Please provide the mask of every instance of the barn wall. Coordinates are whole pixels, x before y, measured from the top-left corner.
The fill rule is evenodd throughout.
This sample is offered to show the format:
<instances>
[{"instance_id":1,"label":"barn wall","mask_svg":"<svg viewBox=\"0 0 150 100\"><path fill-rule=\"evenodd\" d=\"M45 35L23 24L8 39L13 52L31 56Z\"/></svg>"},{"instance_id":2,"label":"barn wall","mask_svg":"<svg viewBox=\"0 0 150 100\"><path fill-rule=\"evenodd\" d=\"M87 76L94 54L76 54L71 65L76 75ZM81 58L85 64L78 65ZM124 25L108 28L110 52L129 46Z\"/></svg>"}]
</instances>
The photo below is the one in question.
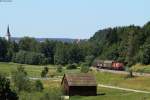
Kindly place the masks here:
<instances>
[{"instance_id":1,"label":"barn wall","mask_svg":"<svg viewBox=\"0 0 150 100\"><path fill-rule=\"evenodd\" d=\"M66 78L64 78L62 86L63 86L63 93L65 94L69 94L69 88Z\"/></svg>"},{"instance_id":2,"label":"barn wall","mask_svg":"<svg viewBox=\"0 0 150 100\"><path fill-rule=\"evenodd\" d=\"M69 95L71 96L75 95L88 96L93 96L97 95L97 87L95 86L73 86L69 87Z\"/></svg>"}]
</instances>

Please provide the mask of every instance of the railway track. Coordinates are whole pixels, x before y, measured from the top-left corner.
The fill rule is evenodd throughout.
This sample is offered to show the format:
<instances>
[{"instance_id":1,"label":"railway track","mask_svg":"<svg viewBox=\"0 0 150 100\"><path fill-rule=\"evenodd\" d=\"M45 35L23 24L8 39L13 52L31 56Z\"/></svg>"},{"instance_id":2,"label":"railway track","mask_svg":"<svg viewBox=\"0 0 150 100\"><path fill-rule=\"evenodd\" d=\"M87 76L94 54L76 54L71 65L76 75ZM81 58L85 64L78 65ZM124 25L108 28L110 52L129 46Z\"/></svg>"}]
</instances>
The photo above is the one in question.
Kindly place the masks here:
<instances>
[{"instance_id":1,"label":"railway track","mask_svg":"<svg viewBox=\"0 0 150 100\"><path fill-rule=\"evenodd\" d=\"M121 71L113 70L105 69L101 69L97 68L97 71L103 72L107 72L119 74L129 74L129 72L125 71ZM150 77L150 74L146 73L143 73L133 72L133 75L136 76L145 76Z\"/></svg>"}]
</instances>

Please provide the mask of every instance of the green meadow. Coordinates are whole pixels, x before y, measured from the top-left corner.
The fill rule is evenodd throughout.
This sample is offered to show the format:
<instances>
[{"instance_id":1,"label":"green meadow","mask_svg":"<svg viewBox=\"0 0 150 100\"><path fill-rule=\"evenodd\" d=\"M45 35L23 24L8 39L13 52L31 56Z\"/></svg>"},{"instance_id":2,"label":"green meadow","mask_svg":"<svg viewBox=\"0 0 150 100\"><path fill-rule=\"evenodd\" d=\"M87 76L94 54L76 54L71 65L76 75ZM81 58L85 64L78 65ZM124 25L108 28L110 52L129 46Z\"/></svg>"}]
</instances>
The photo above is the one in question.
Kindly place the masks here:
<instances>
[{"instance_id":1,"label":"green meadow","mask_svg":"<svg viewBox=\"0 0 150 100\"><path fill-rule=\"evenodd\" d=\"M150 100L150 94L144 94L140 93L130 92L119 90L114 89L102 88L98 88L98 91L99 95L97 96L86 96L88 97L82 96L75 96L71 97L71 99L69 100Z\"/></svg>"},{"instance_id":2,"label":"green meadow","mask_svg":"<svg viewBox=\"0 0 150 100\"><path fill-rule=\"evenodd\" d=\"M57 72L57 66L55 65L30 65L24 64L10 63L0 62L0 73L3 73L7 75L5 76L11 76L11 72L14 70L16 70L18 66L23 66L27 72L30 78L31 77L41 77L41 73L45 66L49 68L49 70L48 77L51 76L52 73L54 76L61 76L65 73L76 73L80 72L80 69L68 70L67 71L65 67L64 66L62 72L60 73Z\"/></svg>"},{"instance_id":3,"label":"green meadow","mask_svg":"<svg viewBox=\"0 0 150 100\"><path fill-rule=\"evenodd\" d=\"M127 78L127 75L117 74L110 73L106 72L102 73L104 72L96 72L94 73L97 81L97 83L108 85L121 87L126 88L136 89L141 90L150 91L150 77L139 77Z\"/></svg>"},{"instance_id":4,"label":"green meadow","mask_svg":"<svg viewBox=\"0 0 150 100\"><path fill-rule=\"evenodd\" d=\"M127 75L110 73L106 72L99 72L95 70L93 70L88 73L91 73L96 76L97 84L101 84L115 86L125 88L135 89L140 90L149 91L150 93L150 77L139 77L127 78ZM70 100L150 100L150 94L138 93L126 91L121 90L113 89L98 87L97 91L98 95L96 96L76 96L70 97ZM25 69L30 77L40 77L41 72L45 65L41 66L31 65L22 64L10 63L2 63L1 61L0 66L0 71L1 73L5 73L7 76L11 76L11 72L17 68L17 66L19 66L21 65L25 67ZM61 78L58 80L42 80L45 90L42 92L36 92L30 93L24 92L19 94L20 100L27 100L24 98L28 98L28 100L39 100L39 97L42 96L43 92L45 92L48 92L49 90L53 90L53 88L60 88ZM61 73L57 72L57 66L51 65L47 65L47 66L49 69L49 75L53 74L55 75L54 77L61 76L65 73L80 73L80 69L79 68L77 69L67 70L64 66Z\"/></svg>"},{"instance_id":5,"label":"green meadow","mask_svg":"<svg viewBox=\"0 0 150 100\"><path fill-rule=\"evenodd\" d=\"M132 65L132 70L136 72L143 73L150 73L150 65L147 65L137 64L133 66Z\"/></svg>"}]
</instances>

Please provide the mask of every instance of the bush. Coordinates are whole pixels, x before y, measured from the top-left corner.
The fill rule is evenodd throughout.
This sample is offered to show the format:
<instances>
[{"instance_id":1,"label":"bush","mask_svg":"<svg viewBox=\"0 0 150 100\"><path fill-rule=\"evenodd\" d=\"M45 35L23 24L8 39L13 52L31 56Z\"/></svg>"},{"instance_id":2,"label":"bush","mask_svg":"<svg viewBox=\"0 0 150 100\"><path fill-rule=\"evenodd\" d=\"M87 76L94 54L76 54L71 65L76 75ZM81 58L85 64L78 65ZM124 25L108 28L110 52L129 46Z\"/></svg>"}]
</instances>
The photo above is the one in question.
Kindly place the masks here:
<instances>
[{"instance_id":1,"label":"bush","mask_svg":"<svg viewBox=\"0 0 150 100\"><path fill-rule=\"evenodd\" d=\"M88 64L84 63L82 64L81 65L81 72L85 73L89 72L89 68Z\"/></svg>"},{"instance_id":2,"label":"bush","mask_svg":"<svg viewBox=\"0 0 150 100\"><path fill-rule=\"evenodd\" d=\"M27 77L27 73L24 69L24 67L20 66L16 69L18 70L13 71L12 74L12 80L14 84L14 86L17 90L17 91L21 92L19 91L26 91L30 92L31 90L31 83L28 76Z\"/></svg>"},{"instance_id":3,"label":"bush","mask_svg":"<svg viewBox=\"0 0 150 100\"><path fill-rule=\"evenodd\" d=\"M60 64L57 68L57 72L61 73L62 71L62 66Z\"/></svg>"},{"instance_id":4,"label":"bush","mask_svg":"<svg viewBox=\"0 0 150 100\"><path fill-rule=\"evenodd\" d=\"M41 73L41 77L46 77L47 74L49 70L48 67L44 67L44 68Z\"/></svg>"},{"instance_id":5,"label":"bush","mask_svg":"<svg viewBox=\"0 0 150 100\"><path fill-rule=\"evenodd\" d=\"M85 62L90 66L91 66L93 61L94 61L94 56L92 55L88 56L85 57Z\"/></svg>"},{"instance_id":6,"label":"bush","mask_svg":"<svg viewBox=\"0 0 150 100\"><path fill-rule=\"evenodd\" d=\"M128 73L126 77L124 78L133 78L134 77L133 73L133 69L131 68L128 67L130 66L126 66L126 69L125 69Z\"/></svg>"},{"instance_id":7,"label":"bush","mask_svg":"<svg viewBox=\"0 0 150 100\"><path fill-rule=\"evenodd\" d=\"M77 64L75 63L73 64L69 64L67 65L67 69L76 69L77 68Z\"/></svg>"},{"instance_id":8,"label":"bush","mask_svg":"<svg viewBox=\"0 0 150 100\"><path fill-rule=\"evenodd\" d=\"M44 95L39 99L42 100L61 100L61 96L62 94L61 90L57 88L52 88L54 89L51 89L45 92Z\"/></svg>"},{"instance_id":9,"label":"bush","mask_svg":"<svg viewBox=\"0 0 150 100\"><path fill-rule=\"evenodd\" d=\"M18 96L17 96L16 92L12 91L10 88L10 80L5 77L4 75L0 74L0 100L18 100ZM6 94L7 94L7 95L6 96Z\"/></svg>"},{"instance_id":10,"label":"bush","mask_svg":"<svg viewBox=\"0 0 150 100\"><path fill-rule=\"evenodd\" d=\"M142 59L142 63L147 65L150 64L150 44L146 46L145 47L145 48L143 52Z\"/></svg>"},{"instance_id":11,"label":"bush","mask_svg":"<svg viewBox=\"0 0 150 100\"><path fill-rule=\"evenodd\" d=\"M35 90L40 92L43 91L44 88L42 82L39 80L38 79L35 83Z\"/></svg>"},{"instance_id":12,"label":"bush","mask_svg":"<svg viewBox=\"0 0 150 100\"><path fill-rule=\"evenodd\" d=\"M49 75L52 79L56 74L56 71L51 71L50 73L49 71Z\"/></svg>"}]
</instances>

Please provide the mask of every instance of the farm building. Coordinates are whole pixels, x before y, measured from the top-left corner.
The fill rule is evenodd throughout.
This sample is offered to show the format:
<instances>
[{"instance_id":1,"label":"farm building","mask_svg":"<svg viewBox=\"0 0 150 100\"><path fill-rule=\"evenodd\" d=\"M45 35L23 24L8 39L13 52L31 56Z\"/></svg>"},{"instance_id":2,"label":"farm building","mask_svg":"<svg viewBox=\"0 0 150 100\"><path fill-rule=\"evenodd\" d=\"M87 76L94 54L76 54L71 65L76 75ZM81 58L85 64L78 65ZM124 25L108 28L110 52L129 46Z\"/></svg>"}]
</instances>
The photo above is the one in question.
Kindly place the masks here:
<instances>
[{"instance_id":1,"label":"farm building","mask_svg":"<svg viewBox=\"0 0 150 100\"><path fill-rule=\"evenodd\" d=\"M95 78L92 74L82 73L78 74L66 74L64 75L61 83L63 90L64 94L67 95L71 96L75 95L86 96L93 96L97 95L97 86Z\"/></svg>"}]
</instances>

